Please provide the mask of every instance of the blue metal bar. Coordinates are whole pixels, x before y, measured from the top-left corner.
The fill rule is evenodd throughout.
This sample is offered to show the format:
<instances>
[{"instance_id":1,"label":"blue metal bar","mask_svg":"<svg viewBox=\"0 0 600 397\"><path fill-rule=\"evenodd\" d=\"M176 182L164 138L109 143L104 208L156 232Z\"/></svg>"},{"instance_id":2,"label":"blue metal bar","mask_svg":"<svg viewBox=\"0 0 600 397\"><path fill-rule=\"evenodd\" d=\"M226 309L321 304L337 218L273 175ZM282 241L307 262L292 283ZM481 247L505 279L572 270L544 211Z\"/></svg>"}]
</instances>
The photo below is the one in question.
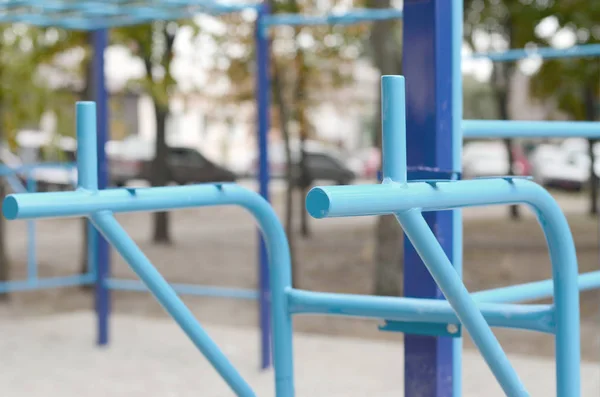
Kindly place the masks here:
<instances>
[{"instance_id":1,"label":"blue metal bar","mask_svg":"<svg viewBox=\"0 0 600 397\"><path fill-rule=\"evenodd\" d=\"M78 187L94 191L98 190L97 133L96 103L92 102L78 102L76 105L76 111L77 149L77 159Z\"/></svg>"},{"instance_id":2,"label":"blue metal bar","mask_svg":"<svg viewBox=\"0 0 600 397\"><path fill-rule=\"evenodd\" d=\"M91 219L94 224L118 251L153 294L156 298L213 366L218 373L238 396L250 397L255 395L251 388L210 337L195 319L193 314L178 297L176 293L154 267L135 243L110 213L106 212L92 214Z\"/></svg>"},{"instance_id":3,"label":"blue metal bar","mask_svg":"<svg viewBox=\"0 0 600 397\"><path fill-rule=\"evenodd\" d=\"M429 271L446 298L449 302L481 353L484 359L500 384L507 396L530 396L507 357L500 344L486 322L486 320L470 296L468 291L457 274L432 230L418 210L410 210L397 213L396 217L402 226L404 231L423 260Z\"/></svg>"},{"instance_id":4,"label":"blue metal bar","mask_svg":"<svg viewBox=\"0 0 600 397\"><path fill-rule=\"evenodd\" d=\"M36 243L36 224L34 220L28 220L27 223L27 279L30 281L37 279L37 266ZM27 174L27 191L30 193L35 193L37 189L36 182L31 176L31 174Z\"/></svg>"},{"instance_id":5,"label":"blue metal bar","mask_svg":"<svg viewBox=\"0 0 600 397\"><path fill-rule=\"evenodd\" d=\"M320 16L314 16L298 14L278 14L270 16L264 19L264 26L306 26L329 25L352 25L367 22L379 21L404 18L402 10L394 9L354 9L354 10L342 13L337 13Z\"/></svg>"},{"instance_id":6,"label":"blue metal bar","mask_svg":"<svg viewBox=\"0 0 600 397\"><path fill-rule=\"evenodd\" d=\"M452 64L451 68L452 74L452 147L452 170L459 176L462 172L462 163L463 135L461 126L463 119L463 87L462 64L463 29L464 4L463 0L452 0L452 24L451 28L452 44ZM452 211L452 263L458 275L462 278L463 268L463 227L462 212L459 208ZM462 336L454 338L452 342L453 370L453 386L452 397L462 397L462 357L463 341Z\"/></svg>"},{"instance_id":7,"label":"blue metal bar","mask_svg":"<svg viewBox=\"0 0 600 397\"><path fill-rule=\"evenodd\" d=\"M95 281L91 274L82 275L47 278L40 278L33 280L23 280L4 282L0 282L0 293L5 293L9 292L59 288L93 284Z\"/></svg>"},{"instance_id":8,"label":"blue metal bar","mask_svg":"<svg viewBox=\"0 0 600 397\"><path fill-rule=\"evenodd\" d=\"M547 240L552 266L557 328L556 340L557 384L557 397L566 397L580 395L580 378L579 301L577 261L574 243L565 217L557 203L548 192L538 185L530 181L522 179L483 179L437 183L414 182L404 186L398 186L394 184L320 187L312 189L307 196L307 208L314 217L356 216L392 214L417 208L427 211L442 210L472 206L503 204L527 204L533 208L539 219Z\"/></svg>"},{"instance_id":9,"label":"blue metal bar","mask_svg":"<svg viewBox=\"0 0 600 397\"><path fill-rule=\"evenodd\" d=\"M180 294L200 296L230 298L248 300L258 300L259 294L254 290L248 289L207 286L190 284L170 283L172 289L176 292ZM110 278L105 280L107 288L115 290L132 291L148 291L148 288L141 282L137 280L131 280Z\"/></svg>"},{"instance_id":10,"label":"blue metal bar","mask_svg":"<svg viewBox=\"0 0 600 397\"><path fill-rule=\"evenodd\" d=\"M94 94L97 106L97 121L97 139L95 147L97 152L96 156L76 159L79 162L88 162L85 168L90 169L94 168L97 172L97 184L96 189L106 189L109 183L108 163L106 159L105 147L109 137L109 121L108 96L105 79L105 64L104 56L105 50L108 45L108 30L97 30L92 33L93 37L93 54ZM107 242L95 229L91 236L95 241L93 247L95 251L95 264L97 280L95 288L95 306L98 330L97 341L98 345L107 345L109 336L110 296L110 292L105 286L104 282L105 278L110 276L110 250ZM84 136L77 135L78 148L84 144L91 145L91 141ZM85 135L85 131L78 131L81 135ZM92 148L84 149L86 154ZM97 163L92 164L95 159Z\"/></svg>"},{"instance_id":11,"label":"blue metal bar","mask_svg":"<svg viewBox=\"0 0 600 397\"><path fill-rule=\"evenodd\" d=\"M600 122L568 121L520 121L488 120L464 120L462 123L463 136L467 138L560 138L576 137L595 138L600 138Z\"/></svg>"},{"instance_id":12,"label":"blue metal bar","mask_svg":"<svg viewBox=\"0 0 600 397\"><path fill-rule=\"evenodd\" d=\"M407 81L406 94L407 161L409 167L426 167L452 171L455 163L452 147L455 142L452 129L453 121L454 93L452 89L454 83L453 60L453 12L452 1L442 0L406 0L404 4L403 33L403 73ZM406 335L404 357L405 396L447 397L452 394L454 377L453 370L453 342L451 338L419 335ZM410 240L404 237L404 270L403 274L404 296L411 297L444 299L443 295ZM454 216L450 213L432 213L426 215L426 221L438 236L448 257L453 257L453 224Z\"/></svg>"},{"instance_id":13,"label":"blue metal bar","mask_svg":"<svg viewBox=\"0 0 600 397\"><path fill-rule=\"evenodd\" d=\"M419 322L449 324L461 324L453 309L447 301L434 299L386 297L316 292L296 290L292 289L288 293L289 305L291 314L321 314L381 319L408 322ZM555 333L554 308L550 305L525 305L491 304L485 303L476 305L490 326L533 330L548 333Z\"/></svg>"},{"instance_id":14,"label":"blue metal bar","mask_svg":"<svg viewBox=\"0 0 600 397\"><path fill-rule=\"evenodd\" d=\"M486 290L475 292L471 294L474 299L479 302L512 303L539 300L553 297L553 290L554 284L552 279L546 280ZM579 291L587 291L600 288L600 271L592 271L594 272L583 273L578 276L578 285Z\"/></svg>"},{"instance_id":15,"label":"blue metal bar","mask_svg":"<svg viewBox=\"0 0 600 397\"><path fill-rule=\"evenodd\" d=\"M593 57L600 56L600 44L590 44L586 45L580 45L562 49L550 47L542 47L527 49L513 49L501 52L475 53L466 58L472 59L488 59L494 62L511 62L526 59L532 57L537 57L543 59L556 59Z\"/></svg>"},{"instance_id":16,"label":"blue metal bar","mask_svg":"<svg viewBox=\"0 0 600 397\"><path fill-rule=\"evenodd\" d=\"M400 76L384 76L381 78L382 118L382 126L383 174L384 182L391 182L406 183L407 179L406 136L405 84L404 77Z\"/></svg>"},{"instance_id":17,"label":"blue metal bar","mask_svg":"<svg viewBox=\"0 0 600 397\"><path fill-rule=\"evenodd\" d=\"M268 135L270 128L270 93L271 89L269 77L270 51L269 38L261 25L271 12L266 0L258 11L255 28L256 64L257 72L256 79L256 91L258 136L259 169L258 178L260 195L269 202L269 184L270 178L268 160ZM262 369L268 368L271 363L271 335L269 269L268 264L268 255L263 237L259 232L258 273L260 295L259 304L259 314L261 355L260 360Z\"/></svg>"}]
</instances>

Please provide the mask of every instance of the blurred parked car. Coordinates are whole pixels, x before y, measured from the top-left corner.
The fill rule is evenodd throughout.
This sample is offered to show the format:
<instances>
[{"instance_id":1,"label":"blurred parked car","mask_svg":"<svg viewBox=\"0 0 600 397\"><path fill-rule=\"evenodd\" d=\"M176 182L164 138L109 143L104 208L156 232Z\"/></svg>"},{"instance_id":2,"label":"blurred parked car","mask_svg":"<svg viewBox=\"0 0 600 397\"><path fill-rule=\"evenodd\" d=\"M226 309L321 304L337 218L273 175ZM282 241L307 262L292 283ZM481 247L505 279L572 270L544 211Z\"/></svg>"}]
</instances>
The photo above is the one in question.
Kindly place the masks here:
<instances>
[{"instance_id":1,"label":"blurred parked car","mask_svg":"<svg viewBox=\"0 0 600 397\"><path fill-rule=\"evenodd\" d=\"M355 180L356 175L333 150L328 150L318 145L309 145L305 148L306 160L307 179L305 185L311 185L318 181L330 182L341 185L351 184ZM270 173L272 178L285 178L286 163L285 152L282 147L273 145L270 149L269 156L269 161ZM292 150L292 175L293 181L296 186L300 186L302 183L301 179L300 156L299 150ZM255 157L253 164L254 176L258 171L258 161Z\"/></svg>"},{"instance_id":2,"label":"blurred parked car","mask_svg":"<svg viewBox=\"0 0 600 397\"><path fill-rule=\"evenodd\" d=\"M196 183L223 182L234 182L237 178L233 172L210 161L197 150L193 148L169 146L166 161L169 181L180 185ZM134 180L143 180L150 181L152 173L152 162L154 158L154 142L125 142L121 145L112 142L111 153L108 154L111 183L116 186L123 186Z\"/></svg>"},{"instance_id":3,"label":"blurred parked car","mask_svg":"<svg viewBox=\"0 0 600 397\"><path fill-rule=\"evenodd\" d=\"M541 144L536 147L532 153L531 158L534 180L538 183L544 186L549 187L559 188L567 190L580 190L589 182L591 174L590 170L591 166L591 160L588 151L588 143L587 139L575 138L565 139L561 144ZM600 177L600 145L596 144L593 149L595 161L594 168L594 173L596 177Z\"/></svg>"},{"instance_id":4,"label":"blurred parked car","mask_svg":"<svg viewBox=\"0 0 600 397\"><path fill-rule=\"evenodd\" d=\"M505 144L501 141L475 141L466 143L463 148L463 174L465 178L481 177L502 176L510 174L509 157ZM513 165L515 175L530 175L532 171L532 167L523 150L520 145L512 145Z\"/></svg>"},{"instance_id":5,"label":"blurred parked car","mask_svg":"<svg viewBox=\"0 0 600 397\"><path fill-rule=\"evenodd\" d=\"M376 179L381 165L381 153L379 149L375 147L370 147L361 149L351 157L347 162L349 168L359 177L367 179Z\"/></svg>"}]
</instances>

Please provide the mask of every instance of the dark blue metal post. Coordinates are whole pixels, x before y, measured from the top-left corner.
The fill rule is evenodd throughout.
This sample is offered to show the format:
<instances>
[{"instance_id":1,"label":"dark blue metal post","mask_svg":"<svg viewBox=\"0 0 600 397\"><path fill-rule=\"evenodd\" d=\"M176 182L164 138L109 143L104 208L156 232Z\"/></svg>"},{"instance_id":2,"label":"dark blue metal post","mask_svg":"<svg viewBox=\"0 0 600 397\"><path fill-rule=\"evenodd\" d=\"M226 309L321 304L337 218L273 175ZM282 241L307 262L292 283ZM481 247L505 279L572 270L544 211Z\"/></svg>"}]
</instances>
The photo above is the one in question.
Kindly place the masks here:
<instances>
[{"instance_id":1,"label":"dark blue metal post","mask_svg":"<svg viewBox=\"0 0 600 397\"><path fill-rule=\"evenodd\" d=\"M97 105L97 133L98 189L107 188L109 180L108 165L105 152L105 145L108 140L109 130L108 94L106 87L104 69L104 53L108 43L108 33L106 29L93 31L93 77L95 101ZM110 248L106 240L96 230L89 236L95 242L96 256L96 266L95 305L98 329L97 342L100 346L108 343L108 321L110 313L110 292L106 286L105 281L110 273Z\"/></svg>"},{"instance_id":2,"label":"dark blue metal post","mask_svg":"<svg viewBox=\"0 0 600 397\"><path fill-rule=\"evenodd\" d=\"M264 17L269 14L269 5L265 3L259 8L255 29L256 51L256 71L257 77L256 97L257 105L259 168L258 173L260 195L269 201L269 194L268 139L268 134L270 127L270 83L269 74L270 64L268 31L262 22ZM259 319L261 334L261 369L269 368L271 361L271 347L270 296L268 257L265 242L259 233Z\"/></svg>"},{"instance_id":3,"label":"dark blue metal post","mask_svg":"<svg viewBox=\"0 0 600 397\"><path fill-rule=\"evenodd\" d=\"M406 79L407 121L407 154L408 166L412 168L425 167L447 171L453 169L452 146L452 111L453 107L452 83L452 6L449 0L404 0L404 11L403 71ZM451 397L453 386L452 338L415 335L405 335L405 397ZM404 290L406 296L443 299L443 296L412 245L405 238L404 263ZM452 260L453 234L453 217L451 212L425 213L426 220L448 256ZM408 179L418 179L424 176L413 173Z\"/></svg>"}]
</instances>

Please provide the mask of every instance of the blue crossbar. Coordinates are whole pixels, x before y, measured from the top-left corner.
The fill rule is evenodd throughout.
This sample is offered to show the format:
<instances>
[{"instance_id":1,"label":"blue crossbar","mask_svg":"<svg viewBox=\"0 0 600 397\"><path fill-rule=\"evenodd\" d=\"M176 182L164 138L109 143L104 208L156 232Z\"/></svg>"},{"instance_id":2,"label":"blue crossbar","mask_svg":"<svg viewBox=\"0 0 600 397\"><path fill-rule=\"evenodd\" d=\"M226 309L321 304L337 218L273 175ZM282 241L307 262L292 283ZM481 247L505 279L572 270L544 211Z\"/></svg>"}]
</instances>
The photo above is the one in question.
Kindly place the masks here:
<instances>
[{"instance_id":1,"label":"blue crossbar","mask_svg":"<svg viewBox=\"0 0 600 397\"><path fill-rule=\"evenodd\" d=\"M402 19L403 14L402 10L394 9L354 9L354 10L342 13L335 13L319 16L314 16L299 14L279 14L267 16L263 19L264 26L277 26L281 25L288 26L304 26L327 25L352 25L367 22L396 19Z\"/></svg>"},{"instance_id":2,"label":"blue crossbar","mask_svg":"<svg viewBox=\"0 0 600 397\"><path fill-rule=\"evenodd\" d=\"M140 24L158 20L177 20L191 17L200 13L216 15L237 12L249 9L256 9L260 5L255 3L228 3L210 0L148 0L143 2L126 0L80 0L76 1L66 0L10 0L0 2L0 23L25 23L39 26L56 27L79 30L93 30L112 27Z\"/></svg>"},{"instance_id":3,"label":"blue crossbar","mask_svg":"<svg viewBox=\"0 0 600 397\"><path fill-rule=\"evenodd\" d=\"M562 138L575 137L596 138L600 138L600 122L570 121L520 121L510 120L506 121L502 120L463 120L462 125L463 137L468 138Z\"/></svg>"},{"instance_id":4,"label":"blue crossbar","mask_svg":"<svg viewBox=\"0 0 600 397\"><path fill-rule=\"evenodd\" d=\"M501 52L474 53L467 57L471 59L488 59L494 62L511 62L525 59L535 57L543 59L553 59L574 58L593 57L600 56L600 44L590 44L586 45L574 46L562 49L550 47L545 47L526 49L513 49Z\"/></svg>"}]
</instances>

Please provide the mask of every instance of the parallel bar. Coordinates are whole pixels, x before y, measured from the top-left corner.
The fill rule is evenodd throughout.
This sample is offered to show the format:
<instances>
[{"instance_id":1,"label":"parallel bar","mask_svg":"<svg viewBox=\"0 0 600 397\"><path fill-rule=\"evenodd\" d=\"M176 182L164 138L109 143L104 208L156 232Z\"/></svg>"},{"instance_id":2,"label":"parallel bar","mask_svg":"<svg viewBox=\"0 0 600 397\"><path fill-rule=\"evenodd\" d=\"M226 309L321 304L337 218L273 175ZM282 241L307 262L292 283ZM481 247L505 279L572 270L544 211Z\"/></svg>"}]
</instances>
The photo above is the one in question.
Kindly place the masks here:
<instances>
[{"instance_id":1,"label":"parallel bar","mask_svg":"<svg viewBox=\"0 0 600 397\"><path fill-rule=\"evenodd\" d=\"M533 57L544 59L558 59L592 57L600 56L600 44L590 44L586 45L575 46L563 49L548 47L543 47L528 49L513 49L502 52L482 53L475 53L466 58L475 59L488 59L494 62L511 62L525 59Z\"/></svg>"},{"instance_id":2,"label":"parallel bar","mask_svg":"<svg viewBox=\"0 0 600 397\"><path fill-rule=\"evenodd\" d=\"M256 395L251 388L215 343L200 325L192 313L179 298L175 292L111 214L107 212L93 214L91 219L94 224L124 258L132 269L152 292L155 297L213 366L218 373L238 396L249 397Z\"/></svg>"},{"instance_id":3,"label":"parallel bar","mask_svg":"<svg viewBox=\"0 0 600 397\"><path fill-rule=\"evenodd\" d=\"M258 295L257 291L249 289L232 288L176 283L169 283L174 291L180 294L200 296L230 298L248 300L258 300ZM148 288L141 282L137 280L131 280L110 278L105 281L105 284L109 289L127 291L148 291Z\"/></svg>"},{"instance_id":4,"label":"parallel bar","mask_svg":"<svg viewBox=\"0 0 600 397\"><path fill-rule=\"evenodd\" d=\"M93 284L95 281L93 274L86 274L84 275L68 276L64 277L40 278L33 280L23 280L4 282L0 282L0 293L4 293L18 291L26 291L44 289L49 289Z\"/></svg>"},{"instance_id":5,"label":"parallel bar","mask_svg":"<svg viewBox=\"0 0 600 397\"><path fill-rule=\"evenodd\" d=\"M528 204L550 213L555 210L562 214L558 205L550 194L539 185L526 179L515 178L510 180L498 179L481 179L441 182L433 184L422 182L409 182L406 187L392 184L314 187L308 194L306 200L308 211L314 218L385 215L417 208L427 211L449 210L456 208L512 204ZM33 211L30 203L25 201L27 197L22 195L15 195L24 205L23 210L25 215Z\"/></svg>"},{"instance_id":6,"label":"parallel bar","mask_svg":"<svg viewBox=\"0 0 600 397\"><path fill-rule=\"evenodd\" d=\"M368 22L397 19L403 19L403 14L402 10L394 9L356 9L345 13L341 13L318 16L313 16L298 14L278 14L270 16L263 21L266 26L307 26L330 25L350 25Z\"/></svg>"},{"instance_id":7,"label":"parallel bar","mask_svg":"<svg viewBox=\"0 0 600 397\"><path fill-rule=\"evenodd\" d=\"M93 193L82 191L47 192L34 194L12 194L7 196L2 207L3 213L8 220L21 219L71 217L87 216L92 213L101 211L122 212L148 212L218 205L236 205L241 198L248 199L253 192L234 183L207 184L145 188L129 188L107 189Z\"/></svg>"},{"instance_id":8,"label":"parallel bar","mask_svg":"<svg viewBox=\"0 0 600 397\"><path fill-rule=\"evenodd\" d=\"M400 297L387 297L317 292L297 290L289 290L288 295L290 310L293 314L321 314L381 319L408 322L417 322L448 324L459 324L460 320L448 302L444 300ZM486 302L476 305L490 326L531 330L554 334L555 326L553 311L553 305L529 305L491 304Z\"/></svg>"},{"instance_id":9,"label":"parallel bar","mask_svg":"<svg viewBox=\"0 0 600 397\"><path fill-rule=\"evenodd\" d=\"M510 303L524 302L550 298L553 298L553 288L554 284L552 279L492 289L475 292L471 294L474 299L479 302ZM600 288L600 271L592 271L594 272L583 273L578 276L578 283L579 291L587 291Z\"/></svg>"},{"instance_id":10,"label":"parallel bar","mask_svg":"<svg viewBox=\"0 0 600 397\"><path fill-rule=\"evenodd\" d=\"M579 301L577 259L572 235L565 217L557 203L547 191L535 183L521 179L484 179L430 184L426 183L410 183L406 186L395 184L354 186L348 187L321 187L312 189L307 198L307 207L311 215L318 217L381 215L421 208L426 211L458 208L469 206L524 203L531 206L537 215L547 240L551 260L557 324L556 351L557 397L576 396L580 394L580 378Z\"/></svg>"},{"instance_id":11,"label":"parallel bar","mask_svg":"<svg viewBox=\"0 0 600 397\"><path fill-rule=\"evenodd\" d=\"M521 121L487 120L463 120L462 125L462 131L465 138L566 138L573 137L596 138L600 138L600 122L568 121Z\"/></svg>"}]
</instances>

